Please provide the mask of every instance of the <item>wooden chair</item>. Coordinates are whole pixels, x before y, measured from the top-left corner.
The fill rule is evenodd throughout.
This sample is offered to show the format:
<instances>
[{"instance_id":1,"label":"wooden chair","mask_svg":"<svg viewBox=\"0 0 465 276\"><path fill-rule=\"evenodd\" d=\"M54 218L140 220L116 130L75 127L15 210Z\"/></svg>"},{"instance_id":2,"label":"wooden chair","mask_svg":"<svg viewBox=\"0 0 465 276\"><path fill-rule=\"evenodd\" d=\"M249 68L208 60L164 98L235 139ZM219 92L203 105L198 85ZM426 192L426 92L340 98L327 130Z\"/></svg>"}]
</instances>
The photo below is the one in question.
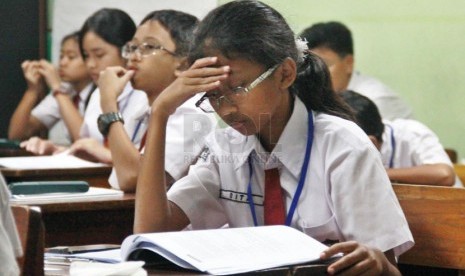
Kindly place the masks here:
<instances>
[{"instance_id":1,"label":"wooden chair","mask_svg":"<svg viewBox=\"0 0 465 276\"><path fill-rule=\"evenodd\" d=\"M461 270L465 270L465 189L449 187L397 184L392 185L407 219L415 241L415 246L399 257L399 264L415 265L441 268L447 268Z\"/></svg>"},{"instance_id":2,"label":"wooden chair","mask_svg":"<svg viewBox=\"0 0 465 276\"><path fill-rule=\"evenodd\" d=\"M21 275L28 276L40 276L44 275L44 228L41 216L40 208L20 205L12 205L12 209L20 239L23 251L23 255L18 261L21 271Z\"/></svg>"},{"instance_id":3,"label":"wooden chair","mask_svg":"<svg viewBox=\"0 0 465 276\"><path fill-rule=\"evenodd\" d=\"M445 148L445 150L450 159L452 163L456 164L458 160L458 156L456 150L449 148Z\"/></svg>"}]
</instances>

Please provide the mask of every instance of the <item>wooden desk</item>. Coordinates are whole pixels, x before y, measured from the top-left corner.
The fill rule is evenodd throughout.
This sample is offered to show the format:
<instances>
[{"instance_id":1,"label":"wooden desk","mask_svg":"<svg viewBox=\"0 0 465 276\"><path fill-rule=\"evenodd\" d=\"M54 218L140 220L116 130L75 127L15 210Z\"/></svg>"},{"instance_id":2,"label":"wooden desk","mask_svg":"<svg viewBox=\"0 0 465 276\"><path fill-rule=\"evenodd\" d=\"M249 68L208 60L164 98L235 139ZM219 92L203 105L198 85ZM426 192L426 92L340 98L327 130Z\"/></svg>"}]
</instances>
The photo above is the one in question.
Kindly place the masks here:
<instances>
[{"instance_id":1,"label":"wooden desk","mask_svg":"<svg viewBox=\"0 0 465 276\"><path fill-rule=\"evenodd\" d=\"M314 264L310 265L301 265L290 267L283 267L272 269L260 271L245 273L235 275L252 275L275 276L288 276L292 275L299 276L304 276L308 275L319 276L327 275L326 273L327 265L321 264ZM174 270L165 270L148 268L147 271L149 276L168 275L207 275L202 273L193 271L181 270L176 271ZM69 275L69 267L48 265L46 263L45 268L45 276L50 275L59 276L65 276Z\"/></svg>"},{"instance_id":2,"label":"wooden desk","mask_svg":"<svg viewBox=\"0 0 465 276\"><path fill-rule=\"evenodd\" d=\"M121 244L124 239L133 232L134 210L135 195L131 194L126 194L121 198L114 198L104 197L100 198L84 199L74 202L66 202L65 200L43 203L28 203L27 205L40 207L42 212L42 217L45 227L45 247L97 244L107 243L108 244Z\"/></svg>"},{"instance_id":3,"label":"wooden desk","mask_svg":"<svg viewBox=\"0 0 465 276\"><path fill-rule=\"evenodd\" d=\"M0 168L0 171L8 182L33 181L69 180L80 180L87 181L90 186L109 188L108 179L112 168L108 166L101 167L82 168L66 169L22 169Z\"/></svg>"}]
</instances>

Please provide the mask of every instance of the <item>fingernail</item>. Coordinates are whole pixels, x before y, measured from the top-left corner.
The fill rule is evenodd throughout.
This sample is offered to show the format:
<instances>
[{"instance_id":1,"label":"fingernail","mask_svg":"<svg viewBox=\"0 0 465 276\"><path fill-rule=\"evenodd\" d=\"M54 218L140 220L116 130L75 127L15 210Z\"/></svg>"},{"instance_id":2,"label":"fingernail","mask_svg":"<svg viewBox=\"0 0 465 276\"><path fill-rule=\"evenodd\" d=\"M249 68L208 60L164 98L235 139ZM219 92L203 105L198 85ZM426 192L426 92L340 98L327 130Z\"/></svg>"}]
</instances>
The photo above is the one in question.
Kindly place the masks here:
<instances>
[{"instance_id":1,"label":"fingernail","mask_svg":"<svg viewBox=\"0 0 465 276\"><path fill-rule=\"evenodd\" d=\"M224 66L223 68L224 72L229 72L230 70L230 66Z\"/></svg>"},{"instance_id":2,"label":"fingernail","mask_svg":"<svg viewBox=\"0 0 465 276\"><path fill-rule=\"evenodd\" d=\"M216 62L217 61L217 57L211 57L211 61Z\"/></svg>"}]
</instances>

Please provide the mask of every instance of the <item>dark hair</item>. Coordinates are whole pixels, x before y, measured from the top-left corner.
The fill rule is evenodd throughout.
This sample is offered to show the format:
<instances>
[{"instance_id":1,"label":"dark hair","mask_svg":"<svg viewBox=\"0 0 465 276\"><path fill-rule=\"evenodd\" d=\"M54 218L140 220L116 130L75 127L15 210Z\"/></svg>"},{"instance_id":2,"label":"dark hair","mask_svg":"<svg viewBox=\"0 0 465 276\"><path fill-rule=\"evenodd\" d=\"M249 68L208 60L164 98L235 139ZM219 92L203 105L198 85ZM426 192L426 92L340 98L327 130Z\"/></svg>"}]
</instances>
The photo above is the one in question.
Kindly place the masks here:
<instances>
[{"instance_id":1,"label":"dark hair","mask_svg":"<svg viewBox=\"0 0 465 276\"><path fill-rule=\"evenodd\" d=\"M148 21L157 21L169 32L171 37L175 43L176 47L175 53L180 56L187 56L189 49L190 42L192 41L194 28L198 25L199 21L195 16L183 12L172 10L158 10L150 13L141 21L140 26Z\"/></svg>"},{"instance_id":2,"label":"dark hair","mask_svg":"<svg viewBox=\"0 0 465 276\"><path fill-rule=\"evenodd\" d=\"M378 109L375 103L368 98L360 94L350 90L346 90L340 95L353 110L356 118L356 122L364 131L368 135L372 135L376 137L378 141L382 142L382 135L384 131L384 124Z\"/></svg>"},{"instance_id":3,"label":"dark hair","mask_svg":"<svg viewBox=\"0 0 465 276\"><path fill-rule=\"evenodd\" d=\"M201 21L195 34L189 58L191 64L197 59L206 56L207 51L217 50L227 57L242 58L261 64L268 68L280 63L289 57L298 62L298 55L294 34L280 13L269 6L258 1L244 0L246 1L233 1L225 4L213 10ZM332 90L329 72L324 62L313 54L309 54L304 62L298 65L298 73L297 78L290 90L302 100L308 109L319 111L347 119L352 119L351 111Z\"/></svg>"},{"instance_id":4,"label":"dark hair","mask_svg":"<svg viewBox=\"0 0 465 276\"><path fill-rule=\"evenodd\" d=\"M134 35L136 30L136 26L134 22L128 14L121 10L117 9L103 8L91 15L84 23L79 33L79 44L82 56L85 57L82 45L85 34L91 31L94 32L106 42L119 48L123 47L127 41L131 40Z\"/></svg>"},{"instance_id":5,"label":"dark hair","mask_svg":"<svg viewBox=\"0 0 465 276\"><path fill-rule=\"evenodd\" d=\"M346 26L339 22L328 22L326 23L318 23L311 26L302 31L299 36L306 40L309 48L310 49L321 47L328 48L337 53L340 57L344 57L349 54L353 55L353 42L351 32Z\"/></svg>"},{"instance_id":6,"label":"dark hair","mask_svg":"<svg viewBox=\"0 0 465 276\"><path fill-rule=\"evenodd\" d=\"M75 32L70 33L64 36L61 41L61 46L63 46L63 45L66 41L71 39L78 43L79 43L79 31L75 31Z\"/></svg>"}]
</instances>

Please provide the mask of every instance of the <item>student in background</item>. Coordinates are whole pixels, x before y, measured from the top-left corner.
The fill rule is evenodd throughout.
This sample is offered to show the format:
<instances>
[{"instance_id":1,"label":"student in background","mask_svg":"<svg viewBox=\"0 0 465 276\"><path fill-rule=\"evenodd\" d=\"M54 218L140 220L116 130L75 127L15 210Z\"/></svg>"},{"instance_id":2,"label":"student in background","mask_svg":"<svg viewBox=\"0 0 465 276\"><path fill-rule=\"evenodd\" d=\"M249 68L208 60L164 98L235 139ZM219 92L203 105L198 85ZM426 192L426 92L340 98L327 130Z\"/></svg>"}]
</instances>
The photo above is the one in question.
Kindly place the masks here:
<instances>
[{"instance_id":1,"label":"student in background","mask_svg":"<svg viewBox=\"0 0 465 276\"><path fill-rule=\"evenodd\" d=\"M156 98L153 104L145 151L136 189L135 233L181 230L190 223L194 229L215 228L228 224L232 228L268 224L285 224L298 229L321 241L338 241L321 254L322 260L340 252L345 256L328 266L328 274L340 273L374 275L380 274L399 275L394 258L413 246L413 239L377 152L361 129L344 118L352 118L349 109L332 91L328 71L323 61L312 54L304 55L308 51L302 41L295 43L293 32L279 13L265 4L255 1L233 1L214 9L203 19L196 31L190 55L191 68L178 74L178 78ZM230 127L211 135L196 164L190 167L189 174L176 182L166 194L164 158L166 125L170 115L185 101L201 91L207 91L196 105L206 112L215 111Z\"/></svg>"},{"instance_id":2,"label":"student in background","mask_svg":"<svg viewBox=\"0 0 465 276\"><path fill-rule=\"evenodd\" d=\"M308 48L323 59L327 65L330 71L333 88L337 93L341 93L346 90L351 90L356 91L369 98L377 105L383 118L391 120L398 118L413 118L413 113L410 107L406 105L400 97L388 87L380 81L370 76L364 75L359 72L354 70L354 63L355 61L352 36L350 30L340 22L316 23L303 31L300 36L307 41Z\"/></svg>"},{"instance_id":3,"label":"student in background","mask_svg":"<svg viewBox=\"0 0 465 276\"><path fill-rule=\"evenodd\" d=\"M64 124L60 128L66 138L67 145L78 139L84 112L91 94L94 88L79 50L78 37L77 31L66 36L62 40L60 53L59 68L57 69L50 63L45 60L36 61L26 60L21 65L28 87L21 101L15 111L10 121L9 130L9 139L18 139L22 140L38 135L42 132L50 129L58 124ZM46 88L45 83L52 92L42 100L46 92Z\"/></svg>"},{"instance_id":4,"label":"student in background","mask_svg":"<svg viewBox=\"0 0 465 276\"><path fill-rule=\"evenodd\" d=\"M116 100L126 84L131 81L133 87L146 92L149 102L153 102L160 93L176 79L175 72L181 68L186 69L187 62L186 60L193 31L198 22L196 17L182 12L171 10L160 10L149 13L141 22L132 40L123 47L123 56L128 60L127 67L110 67L103 71L99 80L99 86L101 97L102 116L106 116L120 112ZM193 119L200 123L205 130L211 128L209 116L202 113L194 106L199 97L194 97L177 108L174 114L170 117L167 126L167 137L165 163L167 183L169 187L174 180L179 179L186 174L189 166L197 157L203 146L198 132L191 132ZM126 191L135 191L139 169L140 152L144 147L143 141L138 149L131 143L131 139L125 131L123 121L110 121L105 128L105 132L112 155L114 169L108 182L114 187ZM141 113L140 118L134 118L141 134L146 132L151 107L147 106Z\"/></svg>"},{"instance_id":5,"label":"student in background","mask_svg":"<svg viewBox=\"0 0 465 276\"><path fill-rule=\"evenodd\" d=\"M392 182L432 185L449 186L453 186L456 178L454 171L453 165L438 138L429 128L417 121L405 119L398 119L391 121L383 120L375 103L365 96L349 90L342 93L341 95L346 102L350 105L355 112L358 124L362 128L379 151L381 152L383 164ZM457 186L463 186L458 181Z\"/></svg>"},{"instance_id":6,"label":"student in background","mask_svg":"<svg viewBox=\"0 0 465 276\"><path fill-rule=\"evenodd\" d=\"M101 71L110 66L125 66L126 61L121 55L121 49L134 35L136 27L133 21L126 12L116 9L111 9L105 8L96 12L85 21L79 33L79 44L88 72L94 83L97 83ZM92 161L96 161L92 157L84 154L92 149L102 154L97 160L105 160L104 163L111 163L111 153L104 145L104 139L97 126L97 118L102 112L100 108L100 91L96 89L89 101L84 117L84 121L80 131L80 139L73 143L70 153L74 154ZM133 89L129 83L118 98L118 102L121 112L125 119L129 120L134 116L138 116L137 112L143 107L148 106L147 98L144 92ZM45 140L40 140L39 143L29 143L25 148L37 154L50 154L59 152L65 149ZM132 135L135 131L136 125L126 124L125 127L126 131ZM136 133L133 143L138 145L141 139L142 134Z\"/></svg>"},{"instance_id":7,"label":"student in background","mask_svg":"<svg viewBox=\"0 0 465 276\"><path fill-rule=\"evenodd\" d=\"M23 254L15 223L9 202L10 194L6 186L6 182L0 173L0 275L5 276L15 276L20 275L20 273L17 262L16 257L19 257Z\"/></svg>"}]
</instances>

